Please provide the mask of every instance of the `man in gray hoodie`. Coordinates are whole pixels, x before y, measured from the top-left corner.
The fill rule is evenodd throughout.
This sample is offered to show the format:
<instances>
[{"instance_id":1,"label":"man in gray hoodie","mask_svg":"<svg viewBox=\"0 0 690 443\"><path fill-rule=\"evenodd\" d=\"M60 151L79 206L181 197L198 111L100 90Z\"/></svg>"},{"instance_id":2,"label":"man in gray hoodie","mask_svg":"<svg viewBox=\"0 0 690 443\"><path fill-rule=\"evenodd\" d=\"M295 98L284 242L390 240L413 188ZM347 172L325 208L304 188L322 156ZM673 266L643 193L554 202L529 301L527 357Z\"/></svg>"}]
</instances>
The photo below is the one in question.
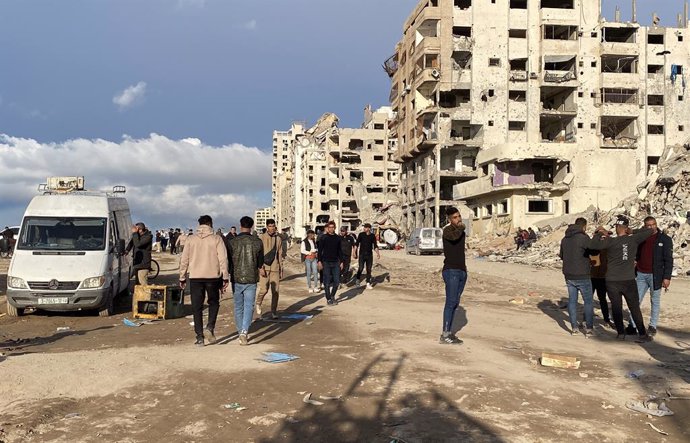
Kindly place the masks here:
<instances>
[{"instance_id":1,"label":"man in gray hoodie","mask_svg":"<svg viewBox=\"0 0 690 443\"><path fill-rule=\"evenodd\" d=\"M590 237L586 234L587 222L585 218L578 218L573 225L569 226L561 243L559 256L563 261L563 269L569 296L568 309L571 325L571 334L575 336L578 332L577 312L578 300L578 293L582 294L584 303L585 325L584 333L586 337L593 334L593 291L591 279L591 267L589 249Z\"/></svg>"}]
</instances>

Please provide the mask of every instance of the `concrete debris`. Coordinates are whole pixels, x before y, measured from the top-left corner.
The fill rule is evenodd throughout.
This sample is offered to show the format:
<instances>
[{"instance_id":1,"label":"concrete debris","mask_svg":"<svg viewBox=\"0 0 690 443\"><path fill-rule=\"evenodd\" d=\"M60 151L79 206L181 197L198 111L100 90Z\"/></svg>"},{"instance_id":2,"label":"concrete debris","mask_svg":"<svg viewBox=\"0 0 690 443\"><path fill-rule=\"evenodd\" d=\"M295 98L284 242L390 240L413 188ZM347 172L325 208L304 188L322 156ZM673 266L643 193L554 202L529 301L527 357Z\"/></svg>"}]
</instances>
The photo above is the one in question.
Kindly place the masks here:
<instances>
[{"instance_id":1,"label":"concrete debris","mask_svg":"<svg viewBox=\"0 0 690 443\"><path fill-rule=\"evenodd\" d=\"M539 222L533 227L538 233L538 240L526 248L515 249L514 233L491 237L474 237L468 241L469 247L474 250L476 257L484 257L487 261L516 263L539 267L560 268L562 262L558 256L560 244L568 225L578 217L585 217L589 222L588 231L590 235L599 225L613 229L613 223L620 214L629 218L633 227L641 226L645 217L650 215L656 218L658 226L674 240L674 276L690 276L690 142L684 146L668 147L663 156L656 171L652 172L638 188L637 193L620 202L616 208L606 212L593 207L580 214L572 214Z\"/></svg>"},{"instance_id":2,"label":"concrete debris","mask_svg":"<svg viewBox=\"0 0 690 443\"><path fill-rule=\"evenodd\" d=\"M565 356L547 353L543 353L540 360L542 366L558 368L571 369L579 369L582 362L575 357Z\"/></svg>"}]
</instances>

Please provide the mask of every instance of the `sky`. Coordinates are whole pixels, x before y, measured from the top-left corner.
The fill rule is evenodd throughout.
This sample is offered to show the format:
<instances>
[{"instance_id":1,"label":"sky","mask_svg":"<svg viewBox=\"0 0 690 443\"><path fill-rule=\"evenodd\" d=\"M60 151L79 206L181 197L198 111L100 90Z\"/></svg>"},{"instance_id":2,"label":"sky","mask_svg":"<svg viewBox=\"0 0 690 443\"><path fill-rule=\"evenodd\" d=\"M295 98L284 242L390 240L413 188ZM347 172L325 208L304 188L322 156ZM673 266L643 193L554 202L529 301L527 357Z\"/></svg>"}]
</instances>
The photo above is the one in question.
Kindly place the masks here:
<instances>
[{"instance_id":1,"label":"sky","mask_svg":"<svg viewBox=\"0 0 690 443\"><path fill-rule=\"evenodd\" d=\"M225 0L1 0L0 5L0 142L0 226L18 224L27 203L48 175L84 175L90 189L106 189L119 184L126 185L134 217L154 227L191 226L202 212L216 217L216 226L235 224L240 217L270 204L271 131L289 128L291 121L314 122L323 112L336 112L343 127L360 126L365 105L386 106L390 83L381 66L401 37L403 24L418 0L255 0L251 1ZM682 11L683 0L638 0L639 22L648 24L653 10L662 18L662 25L674 26L676 13ZM604 15L612 19L615 5L620 3L624 19L629 19L631 1L604 0Z\"/></svg>"}]
</instances>

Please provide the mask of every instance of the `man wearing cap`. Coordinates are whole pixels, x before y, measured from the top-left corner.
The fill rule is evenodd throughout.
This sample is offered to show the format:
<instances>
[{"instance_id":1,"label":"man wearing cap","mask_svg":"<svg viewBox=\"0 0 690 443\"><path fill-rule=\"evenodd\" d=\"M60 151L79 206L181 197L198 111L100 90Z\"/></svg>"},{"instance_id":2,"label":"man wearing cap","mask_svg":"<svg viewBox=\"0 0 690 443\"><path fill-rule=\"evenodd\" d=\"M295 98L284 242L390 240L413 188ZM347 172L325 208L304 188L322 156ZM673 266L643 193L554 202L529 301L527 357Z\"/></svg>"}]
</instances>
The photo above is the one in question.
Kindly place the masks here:
<instances>
[{"instance_id":1,"label":"man wearing cap","mask_svg":"<svg viewBox=\"0 0 690 443\"><path fill-rule=\"evenodd\" d=\"M622 298L625 298L629 310L635 321L639 335L639 342L651 341L651 337L647 334L640 308L638 291L635 279L635 258L640 245L654 233L651 229L645 228L632 233L629 227L629 219L620 215L615 223L616 237L610 237L608 231L602 227L598 228L589 245L589 249L607 251L606 287L611 301L613 317L619 340L625 340L626 331L623 320Z\"/></svg>"},{"instance_id":2,"label":"man wearing cap","mask_svg":"<svg viewBox=\"0 0 690 443\"><path fill-rule=\"evenodd\" d=\"M636 280L639 296L640 305L647 292L651 292L651 316L648 331L650 336L656 335L660 311L661 292L662 288L667 290L671 282L673 267L673 242L670 237L658 229L657 223L654 217L648 216L644 221L645 227L652 230L652 236L645 240L637 251L636 262L636 269L637 273ZM631 317L626 333L634 333L636 326L635 320Z\"/></svg>"},{"instance_id":3,"label":"man wearing cap","mask_svg":"<svg viewBox=\"0 0 690 443\"><path fill-rule=\"evenodd\" d=\"M343 267L340 275L340 279L341 285L349 282L350 278L351 270L350 270L352 255L353 251L356 241L352 234L348 233L348 229L346 226L342 226L340 230L341 235L342 239L341 244L343 255Z\"/></svg>"},{"instance_id":4,"label":"man wearing cap","mask_svg":"<svg viewBox=\"0 0 690 443\"><path fill-rule=\"evenodd\" d=\"M358 235L354 248L354 257L356 260L359 256L359 265L356 277L358 286L361 285L361 279L362 273L366 265L366 289L371 289L371 273L373 265L373 252L375 251L377 256L377 260L380 260L380 255L375 235L371 231L371 224L365 223L363 226L365 230Z\"/></svg>"}]
</instances>

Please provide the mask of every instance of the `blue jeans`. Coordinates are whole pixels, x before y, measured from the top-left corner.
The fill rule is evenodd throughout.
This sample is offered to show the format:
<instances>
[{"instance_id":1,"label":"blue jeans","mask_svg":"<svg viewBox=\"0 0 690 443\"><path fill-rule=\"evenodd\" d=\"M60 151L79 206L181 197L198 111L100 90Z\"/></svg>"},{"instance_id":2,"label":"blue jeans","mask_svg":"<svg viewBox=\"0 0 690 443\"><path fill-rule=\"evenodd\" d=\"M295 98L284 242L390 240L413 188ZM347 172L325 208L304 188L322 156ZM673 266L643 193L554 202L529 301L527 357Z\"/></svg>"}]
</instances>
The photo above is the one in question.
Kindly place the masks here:
<instances>
[{"instance_id":1,"label":"blue jeans","mask_svg":"<svg viewBox=\"0 0 690 443\"><path fill-rule=\"evenodd\" d=\"M241 284L237 283L233 285L234 307L234 313L235 323L239 333L242 334L247 334L253 319L253 315L257 289L257 284Z\"/></svg>"},{"instance_id":2,"label":"blue jeans","mask_svg":"<svg viewBox=\"0 0 690 443\"><path fill-rule=\"evenodd\" d=\"M571 325L573 330L577 330L577 317L578 293L581 293L584 301L584 312L586 327L588 329L593 329L593 323L594 312L593 303L593 289L591 279L585 279L581 280L566 280L569 296L568 309Z\"/></svg>"},{"instance_id":3,"label":"blue jeans","mask_svg":"<svg viewBox=\"0 0 690 443\"><path fill-rule=\"evenodd\" d=\"M446 300L445 303L443 317L443 332L448 333L452 332L452 327L455 313L459 305L461 296L467 281L467 272L459 269L444 269L442 274L445 285Z\"/></svg>"},{"instance_id":4,"label":"blue jeans","mask_svg":"<svg viewBox=\"0 0 690 443\"><path fill-rule=\"evenodd\" d=\"M322 262L323 270L323 281L325 289L325 296L328 301L335 299L335 295L340 283L340 262L336 261L334 262Z\"/></svg>"},{"instance_id":5,"label":"blue jeans","mask_svg":"<svg viewBox=\"0 0 690 443\"><path fill-rule=\"evenodd\" d=\"M651 318L649 324L650 327L656 328L659 319L660 311L661 289L654 290L653 281L653 274L641 273L637 273L636 282L638 290L640 305L640 307L647 292L651 292ZM635 326L635 323L630 316L630 324Z\"/></svg>"},{"instance_id":6,"label":"blue jeans","mask_svg":"<svg viewBox=\"0 0 690 443\"><path fill-rule=\"evenodd\" d=\"M313 277L315 288L318 289L319 287L319 274L317 265L318 261L315 257L315 259L305 259L306 276L308 288L311 289L312 287L312 279Z\"/></svg>"}]
</instances>

